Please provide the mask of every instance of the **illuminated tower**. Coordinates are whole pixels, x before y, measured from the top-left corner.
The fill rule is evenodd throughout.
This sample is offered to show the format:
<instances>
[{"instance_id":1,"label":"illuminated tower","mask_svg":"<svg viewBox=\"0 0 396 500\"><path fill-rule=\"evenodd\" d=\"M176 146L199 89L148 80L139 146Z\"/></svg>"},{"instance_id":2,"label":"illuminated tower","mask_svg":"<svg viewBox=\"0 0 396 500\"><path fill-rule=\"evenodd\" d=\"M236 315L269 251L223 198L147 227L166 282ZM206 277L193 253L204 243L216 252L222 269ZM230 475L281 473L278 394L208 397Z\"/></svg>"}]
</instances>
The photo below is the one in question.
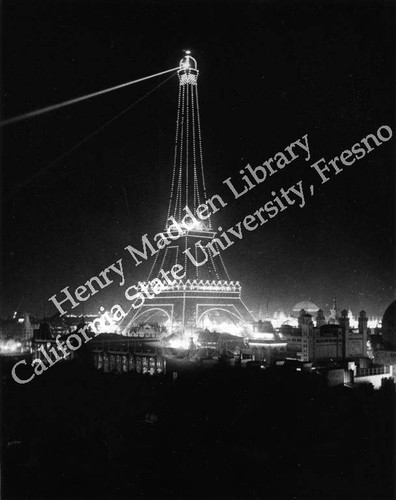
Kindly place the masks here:
<instances>
[{"instance_id":1,"label":"illuminated tower","mask_svg":"<svg viewBox=\"0 0 396 500\"><path fill-rule=\"evenodd\" d=\"M348 311L345 309L341 311L341 315L338 320L343 332L343 356L344 358L348 358L350 351L350 331L349 333L350 321L348 315Z\"/></svg>"},{"instance_id":2,"label":"illuminated tower","mask_svg":"<svg viewBox=\"0 0 396 500\"><path fill-rule=\"evenodd\" d=\"M365 358L367 355L367 349L368 333L367 329L368 319L365 311L363 310L359 312L358 325L359 333L362 337L362 354Z\"/></svg>"},{"instance_id":3,"label":"illuminated tower","mask_svg":"<svg viewBox=\"0 0 396 500\"><path fill-rule=\"evenodd\" d=\"M339 313L336 301L336 298L334 298L333 301L333 305L330 311L329 323L334 324L339 324Z\"/></svg>"},{"instance_id":4,"label":"illuminated tower","mask_svg":"<svg viewBox=\"0 0 396 500\"><path fill-rule=\"evenodd\" d=\"M208 200L206 191L198 96L198 72L196 60L190 55L190 51L186 51L186 55L180 62L180 69L178 70L179 84L178 102L174 156L169 206L164 229L168 228L171 223L170 216L180 223L187 212L186 207L194 214L199 206ZM157 277L161 268L165 270L169 269L176 263L182 264L186 274L185 281L203 280L230 281L230 277L220 255L213 257L213 252L205 252L204 248L208 242L214 238L215 233L212 229L210 211L206 220L197 219L197 224L177 241L175 245L169 246L157 255L147 280ZM214 208L219 207L219 203L213 200ZM199 264L208 258L204 265ZM214 248L219 249L215 243Z\"/></svg>"},{"instance_id":5,"label":"illuminated tower","mask_svg":"<svg viewBox=\"0 0 396 500\"><path fill-rule=\"evenodd\" d=\"M145 286L155 278L161 279L165 289L157 296L148 300L137 310L132 309L123 323L123 333L128 334L130 326L147 321L156 321L165 322L171 332L192 335L197 328L210 327L224 328L227 324L229 331L242 330L254 319L241 300L241 287L238 281L232 281L223 261L222 255L215 239L216 235L209 212L213 213L222 207L219 197L208 197L206 189L200 120L198 93L198 72L196 60L186 50L186 55L180 62L178 73L179 85L174 155L172 170L170 198L164 229L166 231L174 220L179 224L188 212L195 215L205 202L211 209L204 217L197 218L184 233L181 237L161 249L154 258ZM176 264L182 266L186 276L171 285L162 278L161 270L168 271ZM207 249L208 244L212 250Z\"/></svg>"}]
</instances>

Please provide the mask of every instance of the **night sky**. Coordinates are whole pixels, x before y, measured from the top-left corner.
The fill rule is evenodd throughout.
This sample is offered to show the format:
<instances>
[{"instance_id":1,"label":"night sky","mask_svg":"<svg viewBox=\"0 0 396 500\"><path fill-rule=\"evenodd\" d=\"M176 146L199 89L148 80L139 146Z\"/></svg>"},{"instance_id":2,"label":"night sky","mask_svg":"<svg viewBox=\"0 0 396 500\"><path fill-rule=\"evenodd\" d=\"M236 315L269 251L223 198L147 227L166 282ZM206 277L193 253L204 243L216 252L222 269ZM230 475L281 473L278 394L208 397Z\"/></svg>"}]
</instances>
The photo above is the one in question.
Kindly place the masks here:
<instances>
[{"instance_id":1,"label":"night sky","mask_svg":"<svg viewBox=\"0 0 396 500\"><path fill-rule=\"evenodd\" d=\"M369 315L381 315L395 296L394 223L395 137L323 185L307 161L299 159L241 199L233 201L222 181L228 177L239 179L239 170L248 163L257 166L307 133L313 161L332 158L384 124L395 130L394 101L395 68L394 5L390 2L291 2L195 2L43 1L3 1L3 86L2 91L3 119L177 66L185 48L198 60L201 119L208 191L223 195L230 204L218 213L217 224L229 228L272 198L270 192L299 182L315 183L316 191L303 209L293 206L224 252L224 259L233 278L242 282L244 301L254 310L268 302L270 311L281 308L288 312L297 301L310 299L327 312L334 296L341 308L365 309ZM176 75L88 141L52 165L63 154L168 77L163 76L3 129L3 316L17 309L41 316L57 312L48 299L67 285L73 289L122 257L130 285L146 277L150 263L137 267L124 249L127 244L138 245L144 232L154 236L164 225L169 197L174 142L178 84ZM101 305L126 304L123 289L116 282L72 312L96 313Z\"/></svg>"}]
</instances>

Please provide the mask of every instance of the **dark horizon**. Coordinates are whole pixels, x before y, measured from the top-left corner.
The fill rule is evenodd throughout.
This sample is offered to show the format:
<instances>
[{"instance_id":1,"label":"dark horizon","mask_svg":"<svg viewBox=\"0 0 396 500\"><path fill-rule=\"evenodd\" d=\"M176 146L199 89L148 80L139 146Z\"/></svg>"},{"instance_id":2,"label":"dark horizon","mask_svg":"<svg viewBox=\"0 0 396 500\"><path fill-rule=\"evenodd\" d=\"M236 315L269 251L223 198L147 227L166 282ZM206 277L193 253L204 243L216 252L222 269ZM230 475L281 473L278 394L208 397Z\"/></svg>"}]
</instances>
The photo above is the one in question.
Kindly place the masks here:
<instances>
[{"instance_id":1,"label":"dark horizon","mask_svg":"<svg viewBox=\"0 0 396 500\"><path fill-rule=\"evenodd\" d=\"M311 164L323 157L329 160L385 124L394 130L394 105L395 47L391 20L393 9L385 2L368 2L273 5L266 1L243 9L240 4L192 3L187 7L175 1L170 6L96 2L64 2L16 3L3 5L3 119L177 66L184 49L190 49L198 62L201 119L206 173L210 193L224 195L230 203L218 213L215 226L230 227L258 208L276 192L301 180L315 184L317 191L302 210L293 206L228 249L224 257L233 279L241 281L244 301L254 310L269 303L269 310L284 309L286 313L300 300L310 300L327 312L335 296L340 309L351 308L355 315L363 308L369 316L381 316L395 297L394 210L394 137L320 187ZM165 222L171 180L177 98L176 75L93 138L51 167L45 167L168 77L165 76L2 129L3 153L3 317L18 309L45 317L57 312L48 299L66 286L77 287L120 258L131 265L126 271L128 285L145 278L151 264L134 267L124 248L130 244L138 247L142 234L156 235ZM222 180L239 177L240 168L259 165L307 133L312 149L311 162L299 159L242 198L233 202ZM123 287L114 284L71 312L78 314L97 313L101 305L126 304Z\"/></svg>"}]
</instances>

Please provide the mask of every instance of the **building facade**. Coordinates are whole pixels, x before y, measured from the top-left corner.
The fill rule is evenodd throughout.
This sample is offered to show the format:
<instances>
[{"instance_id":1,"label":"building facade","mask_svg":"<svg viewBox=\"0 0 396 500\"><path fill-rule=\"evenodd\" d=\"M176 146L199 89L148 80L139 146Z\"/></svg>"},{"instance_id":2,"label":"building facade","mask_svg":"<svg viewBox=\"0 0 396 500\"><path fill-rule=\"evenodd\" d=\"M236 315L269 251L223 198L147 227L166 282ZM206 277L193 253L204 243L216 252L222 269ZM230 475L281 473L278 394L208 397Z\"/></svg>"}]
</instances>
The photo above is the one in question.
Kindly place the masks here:
<instances>
[{"instance_id":1,"label":"building facade","mask_svg":"<svg viewBox=\"0 0 396 500\"><path fill-rule=\"evenodd\" d=\"M281 338L287 345L287 352L289 356L297 358L304 362L318 362L331 359L336 360L354 358L367 357L367 342L368 338L367 329L367 316L364 310L360 312L359 316L358 329L352 329L349 324L348 310L343 310L338 318L332 317L332 321L326 321L322 310L318 309L316 319L316 326L314 324L312 315L301 309L298 319L298 327L293 327L289 325L285 325L279 328L279 334Z\"/></svg>"}]
</instances>

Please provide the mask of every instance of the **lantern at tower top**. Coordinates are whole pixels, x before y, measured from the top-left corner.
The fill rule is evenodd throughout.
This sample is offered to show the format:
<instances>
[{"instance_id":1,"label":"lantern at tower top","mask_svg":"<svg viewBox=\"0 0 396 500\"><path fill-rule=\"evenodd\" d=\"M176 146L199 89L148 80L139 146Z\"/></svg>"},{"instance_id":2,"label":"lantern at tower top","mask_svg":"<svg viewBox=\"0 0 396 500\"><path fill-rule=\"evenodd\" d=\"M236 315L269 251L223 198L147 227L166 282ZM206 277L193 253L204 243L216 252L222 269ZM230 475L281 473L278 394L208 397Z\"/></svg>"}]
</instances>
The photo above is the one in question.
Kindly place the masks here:
<instances>
[{"instance_id":1,"label":"lantern at tower top","mask_svg":"<svg viewBox=\"0 0 396 500\"><path fill-rule=\"evenodd\" d=\"M180 61L178 73L180 85L184 85L189 84L196 85L199 72L197 68L197 61L190 54L192 53L188 50L186 50L185 55Z\"/></svg>"}]
</instances>

